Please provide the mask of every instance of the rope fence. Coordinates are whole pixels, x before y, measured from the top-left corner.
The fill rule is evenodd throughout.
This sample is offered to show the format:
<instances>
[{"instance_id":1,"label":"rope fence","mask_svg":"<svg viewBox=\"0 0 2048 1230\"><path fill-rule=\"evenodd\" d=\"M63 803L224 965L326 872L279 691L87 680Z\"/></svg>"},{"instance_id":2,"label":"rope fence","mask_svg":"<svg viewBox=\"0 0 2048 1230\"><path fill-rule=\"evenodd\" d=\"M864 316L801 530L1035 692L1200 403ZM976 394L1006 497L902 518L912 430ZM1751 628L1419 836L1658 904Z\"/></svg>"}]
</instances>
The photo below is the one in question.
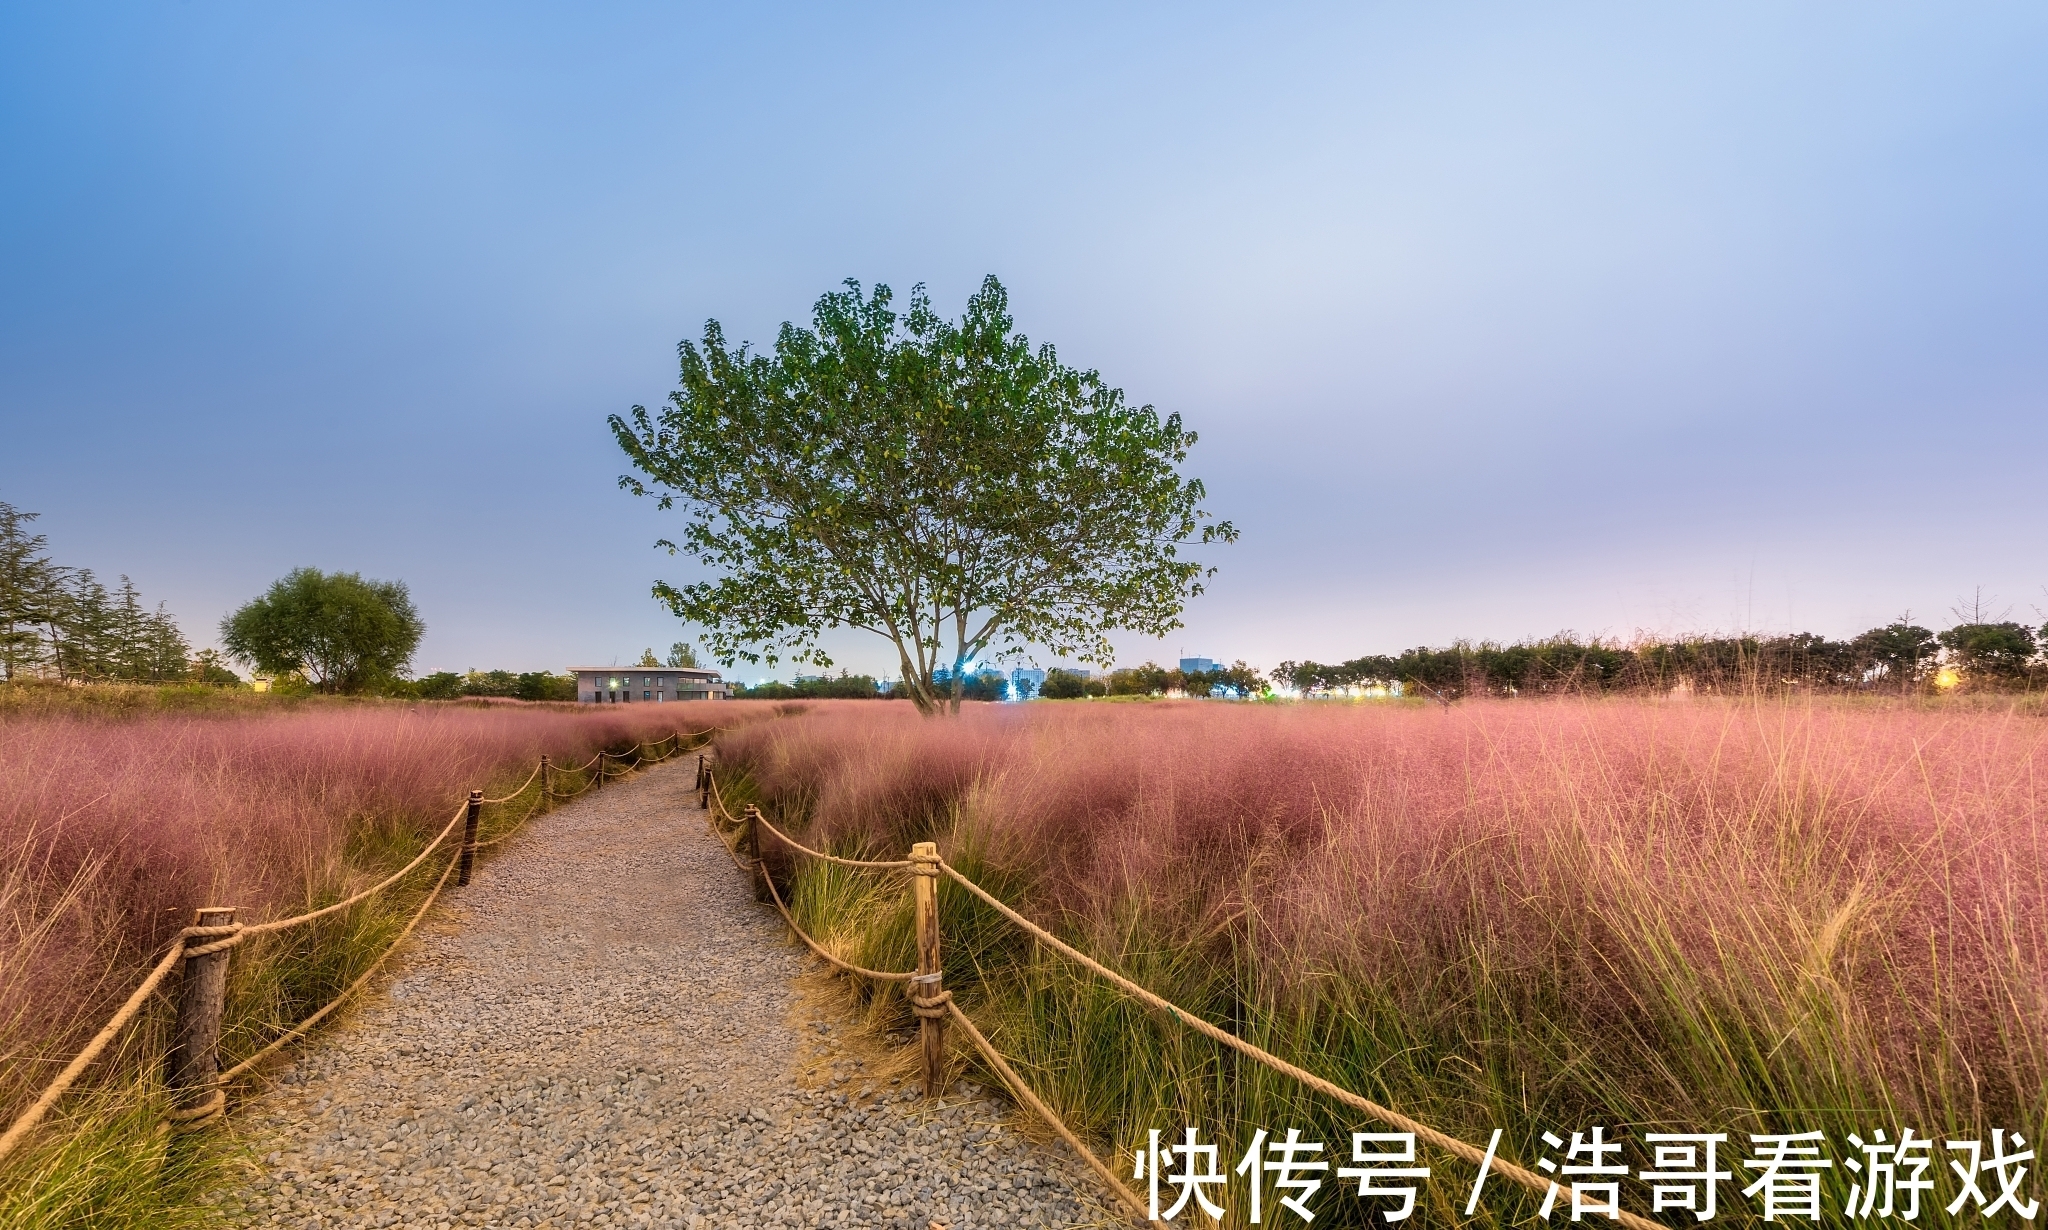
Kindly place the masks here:
<instances>
[{"instance_id":1,"label":"rope fence","mask_svg":"<svg viewBox=\"0 0 2048 1230\"><path fill-rule=\"evenodd\" d=\"M180 990L168 1070L174 1105L166 1118L173 1126L192 1127L218 1117L226 1107L226 1087L290 1043L302 1037L367 984L415 930L455 876L458 887L468 883L475 852L503 842L521 830L533 816L650 763L660 763L684 751L684 734L677 732L656 740L641 742L623 752L600 751L581 765L564 768L542 755L526 780L510 794L489 799L478 789L411 861L385 879L340 901L301 914L256 924L237 923L233 907L202 907L105 1025L0 1135L0 1160L12 1154L113 1042L141 1014L175 969L181 969ZM220 1071L219 1045L230 951L252 937L281 932L343 911L398 884L449 843L459 825L464 832L439 877L392 942L361 973L322 1007L233 1066ZM477 839L483 807L510 805L537 784L540 788L523 814L487 841ZM687 736L694 742L714 732L707 729ZM707 773L700 755L699 786Z\"/></svg>"},{"instance_id":2,"label":"rope fence","mask_svg":"<svg viewBox=\"0 0 2048 1230\"><path fill-rule=\"evenodd\" d=\"M930 1097L945 1087L943 1025L948 1018L957 1024L1015 1096L1051 1128L1140 1220L1147 1218L1148 1205L1034 1093L941 985L936 890L937 878L947 878L989 906L1032 939L1158 1013L1338 1103L1391 1126L1479 1168L1481 1177L1493 1172L1541 1196L1550 1192L1551 1179L1378 1103L1284 1059L1184 1009L1076 949L993 895L939 857L935 843L919 843L905 860L857 860L836 856L799 844L768 821L756 805L746 805L741 816L732 816L708 766L700 766L699 786L708 823L741 870L758 880L792 931L811 950L839 970L887 984L901 984L918 1020L924 1046L924 1087ZM913 875L920 969L913 973L880 972L858 967L830 953L795 922L759 855L760 833L764 832L798 854L835 865L878 870L908 869ZM1631 1230L1670 1230L1661 1223L1621 1209L1616 1220ZM751 855L743 862L725 838L732 833Z\"/></svg>"}]
</instances>

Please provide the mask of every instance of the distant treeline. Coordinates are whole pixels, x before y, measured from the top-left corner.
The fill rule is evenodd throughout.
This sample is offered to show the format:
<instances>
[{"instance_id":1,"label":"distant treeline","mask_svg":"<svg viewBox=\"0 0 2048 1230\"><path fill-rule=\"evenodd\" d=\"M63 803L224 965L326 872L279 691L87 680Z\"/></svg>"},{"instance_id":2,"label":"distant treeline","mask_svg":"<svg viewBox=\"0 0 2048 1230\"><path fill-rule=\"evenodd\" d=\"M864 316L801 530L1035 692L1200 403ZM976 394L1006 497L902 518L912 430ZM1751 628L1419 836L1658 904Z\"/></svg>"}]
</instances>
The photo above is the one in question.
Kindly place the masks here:
<instances>
[{"instance_id":1,"label":"distant treeline","mask_svg":"<svg viewBox=\"0 0 2048 1230\"><path fill-rule=\"evenodd\" d=\"M790 684L772 680L749 686L736 682L730 684L732 699L788 700L796 699L894 699L893 690L881 688L873 676L843 673L835 677L804 677Z\"/></svg>"},{"instance_id":2,"label":"distant treeline","mask_svg":"<svg viewBox=\"0 0 2048 1230\"><path fill-rule=\"evenodd\" d=\"M1243 697L1256 696L1266 691L1266 680L1242 661L1211 671L1186 672L1148 662L1138 667L1115 669L1099 677L1056 668L1049 671L1039 695L1047 699L1078 699L1083 697L1173 695L1178 694L1193 697L1230 696Z\"/></svg>"},{"instance_id":3,"label":"distant treeline","mask_svg":"<svg viewBox=\"0 0 2048 1230\"><path fill-rule=\"evenodd\" d=\"M210 650L195 658L179 626L163 606L149 607L126 575L111 591L91 570L58 564L48 556L46 536L28 532L36 516L0 500L0 677L10 682L25 678L50 678L67 681L166 681L239 682Z\"/></svg>"},{"instance_id":4,"label":"distant treeline","mask_svg":"<svg viewBox=\"0 0 2048 1230\"><path fill-rule=\"evenodd\" d=\"M386 683L383 690L386 695L433 700L458 699L468 697L506 698L537 701L557 701L572 702L578 699L575 675L544 672L514 673L502 670L472 671L464 673L436 672L414 680L396 680Z\"/></svg>"},{"instance_id":5,"label":"distant treeline","mask_svg":"<svg viewBox=\"0 0 2048 1230\"><path fill-rule=\"evenodd\" d=\"M1045 682L1036 695L1045 699L1076 699L1114 695L1259 695L1265 688L1265 680L1243 662L1211 672L1182 672L1149 662L1139 667L1120 669L1099 677L1056 668L1047 672ZM873 676L842 673L836 677L799 678L795 683L768 682L750 687L734 683L732 695L737 699L908 699L892 684L879 684ZM963 700L988 702L1035 699L1030 683L992 670L967 674L962 683ZM942 690L950 687L950 680L942 672L934 678Z\"/></svg>"},{"instance_id":6,"label":"distant treeline","mask_svg":"<svg viewBox=\"0 0 2048 1230\"><path fill-rule=\"evenodd\" d=\"M1712 691L1770 688L1909 691L1942 684L2019 689L2048 682L2048 666L2038 653L2048 632L2008 621L1962 623L1938 633L1903 619L1843 641L1804 632L1781 636L1699 637L1625 644L1565 635L1514 644L1457 642L1445 648L1414 648L1396 656L1370 655L1335 664L1286 661L1275 670L1275 678L1305 693L1331 693L1358 687L1419 687L1445 696L1533 694L1686 687Z\"/></svg>"}]
</instances>

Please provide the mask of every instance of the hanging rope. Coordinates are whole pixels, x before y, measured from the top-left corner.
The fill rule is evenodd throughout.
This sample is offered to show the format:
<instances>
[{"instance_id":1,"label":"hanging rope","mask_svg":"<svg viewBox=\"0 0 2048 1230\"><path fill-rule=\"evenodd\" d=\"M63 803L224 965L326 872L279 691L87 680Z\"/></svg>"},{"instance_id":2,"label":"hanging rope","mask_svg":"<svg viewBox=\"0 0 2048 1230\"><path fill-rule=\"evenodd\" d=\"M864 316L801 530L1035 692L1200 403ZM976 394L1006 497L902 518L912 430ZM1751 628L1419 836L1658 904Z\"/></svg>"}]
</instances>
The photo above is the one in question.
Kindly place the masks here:
<instances>
[{"instance_id":1,"label":"hanging rope","mask_svg":"<svg viewBox=\"0 0 2048 1230\"><path fill-rule=\"evenodd\" d=\"M399 883L447 841L468 813L466 802L413 860L385 879L336 903L301 914L257 924L228 924L187 927L104 1026L0 1135L0 1160L10 1155L148 1002L182 959L230 950L252 936L287 930L348 908ZM449 870L445 872L390 948L361 976L315 1014L219 1078L223 1082L247 1072L255 1063L311 1028L359 989L413 930L445 886ZM219 1110L219 1092L207 1104L172 1114L175 1120L204 1118ZM681 731L652 742L642 741L633 752L673 742L670 753L655 758L658 763L680 749ZM471 847L476 850L505 840L541 807L539 799L508 832ZM522 795L541 772L538 762L524 783L509 795L481 802L500 805ZM561 771L579 773L605 758L602 751L581 766ZM566 795L554 791L551 797L574 797L591 787L588 781L580 790ZM697 734L713 734L720 728L712 727Z\"/></svg>"},{"instance_id":2,"label":"hanging rope","mask_svg":"<svg viewBox=\"0 0 2048 1230\"><path fill-rule=\"evenodd\" d=\"M295 1039L303 1035L368 982L387 960L409 937L441 893L459 860L452 857L441 877L392 943L368 968L327 1004L260 1050L220 1075L220 1081L224 1084L248 1072L264 1059Z\"/></svg>"},{"instance_id":3,"label":"hanging rope","mask_svg":"<svg viewBox=\"0 0 2048 1230\"><path fill-rule=\"evenodd\" d=\"M768 832L788 846L812 858L838 865L857 868L880 869L906 869L913 867L913 861L908 859L883 861L859 860L845 858L824 853L802 845L779 830L757 811L756 815L758 823Z\"/></svg>"},{"instance_id":4,"label":"hanging rope","mask_svg":"<svg viewBox=\"0 0 2048 1230\"><path fill-rule=\"evenodd\" d=\"M1001 901L943 860L937 860L933 871L921 864L911 868L919 874L944 874L1038 941L1177 1023L1238 1052L1324 1096L1392 1126L1477 1167L1481 1165L1538 1194L1549 1194L1550 1179L1362 1096L1283 1059L1187 1011L1083 953ZM1073 1147L1128 1205L1143 1212L1133 1193L1035 1096L947 993L939 998L913 1003L920 1016L947 1014L960 1023L1002 1078ZM755 810L755 821L794 850L822 861L858 867L891 868L911 866L920 860L877 862L843 859L804 847L775 828ZM803 942L836 966L871 977L880 976L835 959L796 925L765 875L778 910ZM1669 1230L1661 1223L1621 1210L1618 1221L1632 1230ZM714 783L712 795L725 810Z\"/></svg>"}]
</instances>

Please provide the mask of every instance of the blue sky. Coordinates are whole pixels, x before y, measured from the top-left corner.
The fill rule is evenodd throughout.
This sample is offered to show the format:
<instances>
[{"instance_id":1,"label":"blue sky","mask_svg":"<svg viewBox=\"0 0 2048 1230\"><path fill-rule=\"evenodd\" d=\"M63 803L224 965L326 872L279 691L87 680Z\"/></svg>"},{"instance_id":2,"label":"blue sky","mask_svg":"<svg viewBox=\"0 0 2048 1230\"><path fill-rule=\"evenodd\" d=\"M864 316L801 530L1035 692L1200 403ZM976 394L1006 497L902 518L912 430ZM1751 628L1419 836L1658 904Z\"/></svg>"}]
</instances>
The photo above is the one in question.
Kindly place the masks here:
<instances>
[{"instance_id":1,"label":"blue sky","mask_svg":"<svg viewBox=\"0 0 2048 1230\"><path fill-rule=\"evenodd\" d=\"M36 511L62 560L131 576L204 643L221 614L301 563L408 581L430 626L419 668L561 668L687 637L647 596L652 579L691 574L650 547L665 519L614 488L621 465L603 418L672 388L675 344L717 316L733 337L764 340L842 278L927 285L952 313L986 272L1007 283L1021 328L1202 432L1191 466L1244 535L1174 638L1119 642L1126 657L1338 658L1466 637L1796 628L1845 635L1908 611L1937 626L1976 588L2017 619L2048 619L2048 73L2048 9L2018 5L1401 5L1318 8L849 6L228 5L9 4L0 26L0 498ZM882 644L854 635L831 643L854 668L890 668Z\"/></svg>"}]
</instances>

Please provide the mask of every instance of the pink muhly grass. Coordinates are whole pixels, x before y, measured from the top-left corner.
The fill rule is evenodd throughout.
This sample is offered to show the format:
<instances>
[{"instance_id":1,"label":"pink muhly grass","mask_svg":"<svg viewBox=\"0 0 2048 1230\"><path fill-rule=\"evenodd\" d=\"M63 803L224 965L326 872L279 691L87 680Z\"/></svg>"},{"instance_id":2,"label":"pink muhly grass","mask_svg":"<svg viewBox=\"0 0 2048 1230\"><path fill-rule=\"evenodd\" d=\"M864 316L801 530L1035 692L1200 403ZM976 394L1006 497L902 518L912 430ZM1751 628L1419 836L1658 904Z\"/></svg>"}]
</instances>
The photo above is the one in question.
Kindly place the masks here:
<instances>
[{"instance_id":1,"label":"pink muhly grass","mask_svg":"<svg viewBox=\"0 0 2048 1230\"><path fill-rule=\"evenodd\" d=\"M1664 703L1610 700L1467 702L1450 711L1383 705L1051 704L971 710L958 721L924 721L896 708L830 708L722 737L721 757L747 770L768 805L806 816L820 839L891 854L934 832L1026 886L1029 907L1115 951L1134 916L1154 946L1237 945L1256 959L1259 993L1306 1011L1344 986L1395 1000L1405 1019L1468 1039L1479 1001L1501 1001L1586 1039L1635 1039L1650 1103L1741 1094L1699 1085L1749 1062L1796 1066L1832 1098L1880 1096L1928 1122L1993 1113L2034 1126L2048 1071L2048 873L2042 869L2048 724L2017 711L1798 701ZM1730 1021L1764 1039L1754 1057L1678 1055L1676 1038L1711 1047Z\"/></svg>"},{"instance_id":2,"label":"pink muhly grass","mask_svg":"<svg viewBox=\"0 0 2048 1230\"><path fill-rule=\"evenodd\" d=\"M282 916L369 882L388 869L356 848L373 829L416 847L454 814L470 789L505 790L519 783L544 752L561 762L751 714L752 705L611 707L586 711L541 706L377 705L115 721L21 715L0 722L0 912L9 930L0 940L0 1051L46 1062L12 1069L0 1088L0 1105L22 1095L23 1083L92 1032L200 904L235 905L243 922Z\"/></svg>"}]
</instances>

